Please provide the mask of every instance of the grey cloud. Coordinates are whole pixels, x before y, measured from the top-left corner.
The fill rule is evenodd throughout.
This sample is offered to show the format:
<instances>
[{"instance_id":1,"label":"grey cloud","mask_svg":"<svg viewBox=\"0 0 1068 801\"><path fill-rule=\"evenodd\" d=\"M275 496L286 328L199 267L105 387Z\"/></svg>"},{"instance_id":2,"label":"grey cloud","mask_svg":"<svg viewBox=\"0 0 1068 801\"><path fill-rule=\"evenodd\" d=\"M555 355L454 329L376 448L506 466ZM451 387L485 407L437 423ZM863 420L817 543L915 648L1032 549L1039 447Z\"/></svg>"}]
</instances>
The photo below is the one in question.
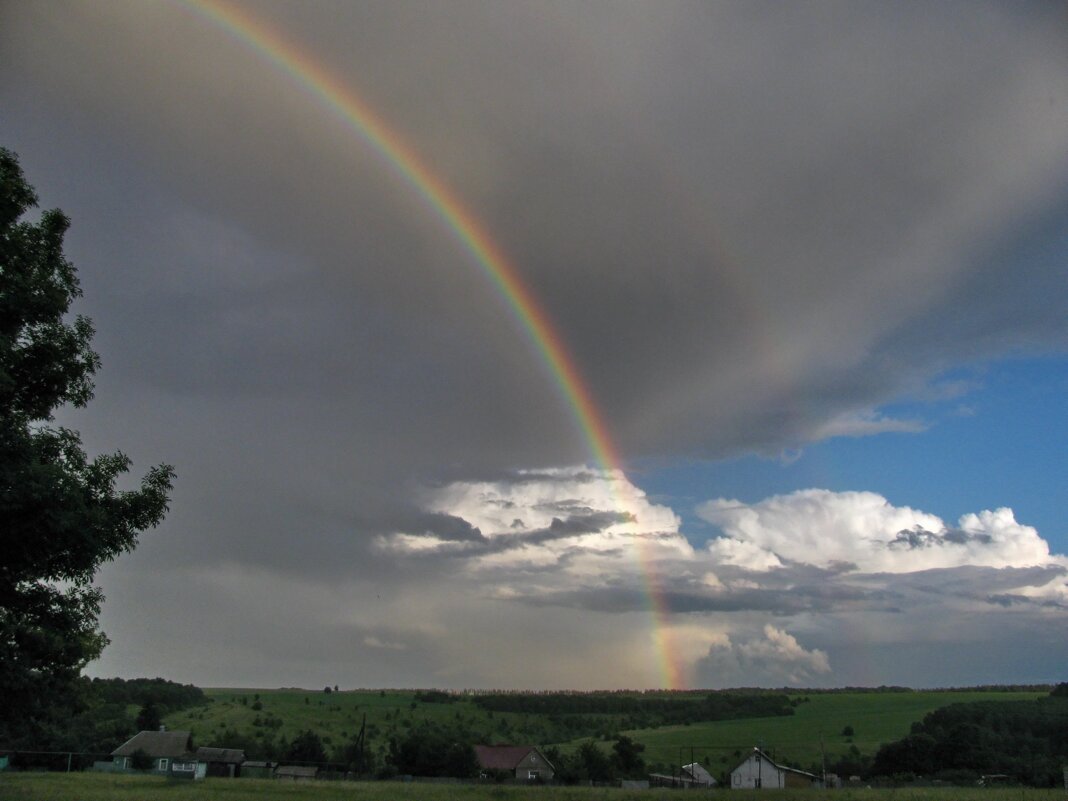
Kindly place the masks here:
<instances>
[{"instance_id":1,"label":"grey cloud","mask_svg":"<svg viewBox=\"0 0 1068 801\"><path fill-rule=\"evenodd\" d=\"M629 519L628 514L612 512L593 512L589 514L569 517L565 521L554 517L549 526L542 529L517 531L513 533L501 533L489 538L483 536L479 530L460 518L449 515L433 516L448 521L449 528L444 530L427 528L425 532L435 534L448 542L460 546L413 551L405 556L410 559L423 560L444 557L455 559L473 559L487 555L505 553L525 546L542 544L599 532L616 523ZM451 530L459 531L464 536L456 536Z\"/></svg>"},{"instance_id":2,"label":"grey cloud","mask_svg":"<svg viewBox=\"0 0 1068 801\"><path fill-rule=\"evenodd\" d=\"M428 514L425 520L425 525L420 533L431 534L446 541L463 542L485 542L486 538L478 528L473 526L467 521L457 516L445 514Z\"/></svg>"},{"instance_id":3,"label":"grey cloud","mask_svg":"<svg viewBox=\"0 0 1068 801\"><path fill-rule=\"evenodd\" d=\"M982 533L971 533L958 529L948 529L939 533L931 532L919 527L900 531L894 538L886 543L886 547L892 550L911 550L944 546L947 542L956 545L962 545L972 541L987 545L993 541L991 535Z\"/></svg>"}]
</instances>

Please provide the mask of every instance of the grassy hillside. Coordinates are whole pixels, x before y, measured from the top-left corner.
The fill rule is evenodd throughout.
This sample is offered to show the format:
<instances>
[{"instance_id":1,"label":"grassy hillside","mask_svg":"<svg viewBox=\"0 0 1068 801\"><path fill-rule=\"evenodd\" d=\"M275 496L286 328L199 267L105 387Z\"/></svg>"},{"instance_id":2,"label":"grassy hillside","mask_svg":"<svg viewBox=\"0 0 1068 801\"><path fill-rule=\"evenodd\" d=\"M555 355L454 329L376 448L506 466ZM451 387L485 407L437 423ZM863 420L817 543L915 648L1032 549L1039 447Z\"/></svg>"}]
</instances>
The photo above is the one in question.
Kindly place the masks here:
<instances>
[{"instance_id":1,"label":"grassy hillside","mask_svg":"<svg viewBox=\"0 0 1068 801\"><path fill-rule=\"evenodd\" d=\"M807 695L808 701L797 705L794 716L727 721L626 732L632 738L646 745L646 762L676 765L681 755L689 763L690 747L702 762L708 756L715 776L723 769L729 770L741 755L760 743L780 760L806 768L821 764L820 737L821 731L829 763L846 753L852 744L863 754L873 754L881 744L901 737L908 733L912 722L921 720L926 713L949 704L983 700L1002 701L1035 699L1047 694L1039 692L940 691L915 691L898 693L840 693ZM847 725L853 728L855 734L851 738L841 734Z\"/></svg>"},{"instance_id":2,"label":"grassy hillside","mask_svg":"<svg viewBox=\"0 0 1068 801\"><path fill-rule=\"evenodd\" d=\"M415 691L354 691L332 692L280 689L205 689L212 703L166 716L165 722L171 729L190 729L199 744L225 745L227 731L289 740L305 728L320 733L329 751L354 739L366 714L369 746L380 753L392 735L400 735L425 721L468 731L476 740L492 743L562 744L565 751L573 750L582 740L576 738L575 726L585 726L581 734L603 738L621 731L625 716L578 716L486 711L467 697L455 697L447 702L419 701ZM808 768L819 764L821 731L829 763L855 746L863 754L873 755L879 745L907 734L911 724L935 709L953 703L981 700L1026 700L1043 696L1042 692L961 691L916 691L887 693L816 693L801 696L793 716L741 719L625 731L644 746L646 763L668 766L690 761L690 750L716 774L731 767L740 754L760 743L784 762ZM853 728L852 738L841 734L847 725Z\"/></svg>"},{"instance_id":3,"label":"grassy hillside","mask_svg":"<svg viewBox=\"0 0 1068 801\"><path fill-rule=\"evenodd\" d=\"M489 743L550 742L572 736L543 716L485 711L463 697L446 703L418 701L416 691L347 691L326 693L322 691L213 688L204 690L210 704L167 715L164 722L170 729L189 729L199 744L227 745L222 741L227 730L290 740L302 730L311 729L321 736L328 751L351 741L356 737L366 715L369 744L376 748L384 747L390 738L424 722L461 728L479 734L478 739Z\"/></svg>"}]
</instances>

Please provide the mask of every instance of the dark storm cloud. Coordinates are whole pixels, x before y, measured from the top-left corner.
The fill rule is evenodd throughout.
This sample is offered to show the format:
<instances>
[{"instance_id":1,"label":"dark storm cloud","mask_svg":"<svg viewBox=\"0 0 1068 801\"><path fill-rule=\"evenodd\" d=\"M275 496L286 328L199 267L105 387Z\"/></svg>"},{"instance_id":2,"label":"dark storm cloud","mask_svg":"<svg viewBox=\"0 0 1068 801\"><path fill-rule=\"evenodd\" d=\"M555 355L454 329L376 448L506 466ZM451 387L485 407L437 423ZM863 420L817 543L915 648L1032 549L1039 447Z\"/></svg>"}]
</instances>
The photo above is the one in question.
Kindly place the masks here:
<instances>
[{"instance_id":1,"label":"dark storm cloud","mask_svg":"<svg viewBox=\"0 0 1068 801\"><path fill-rule=\"evenodd\" d=\"M466 521L450 515L434 515L432 519L440 519L445 525L427 526L423 533L435 536L447 542L445 547L412 552L408 555L417 559L439 559L443 557L451 558L474 559L492 554L500 554L523 548L600 532L612 525L629 519L629 515L613 512L592 512L582 515L575 515L565 519L553 518L549 526L541 529L502 533L488 538Z\"/></svg>"},{"instance_id":2,"label":"dark storm cloud","mask_svg":"<svg viewBox=\"0 0 1068 801\"><path fill-rule=\"evenodd\" d=\"M837 611L897 611L887 600L896 596L891 592L866 590L848 586L798 587L787 589L747 588L722 592L668 589L658 595L673 614L709 613L762 612L780 616ZM649 592L638 587L583 587L578 589L555 591L539 595L517 596L511 600L536 606L573 608L612 613L646 612L650 606Z\"/></svg>"},{"instance_id":3,"label":"dark storm cloud","mask_svg":"<svg viewBox=\"0 0 1068 801\"><path fill-rule=\"evenodd\" d=\"M354 87L432 163L485 222L558 324L627 454L680 450L715 455L806 440L836 415L878 404L930 372L962 338L952 325L991 321L976 358L1025 341L1064 342L1063 282L1041 282L1056 270L993 258L1010 226L1052 204L1064 172L1064 48L1043 17L984 4L963 20L953 10L827 6L833 17L757 4L652 14L640 5L599 13L548 3L543 6L338 6L329 21L272 4L253 8ZM9 28L17 66L57 97L79 127L119 148L219 226L299 265L268 286L236 298L192 283L183 289L185 304L157 294L155 349L158 379L170 388L223 393L277 391L349 398L356 429L405 429L393 443L404 463L438 470L444 453L463 454L467 471L581 460L586 455L503 307L464 254L357 138L258 59L182 9L115 8L113 16L73 5L64 16L25 9ZM989 317L1004 295L971 289L973 282L1027 292L1027 313ZM42 32L15 42L20 22Z\"/></svg>"}]
</instances>

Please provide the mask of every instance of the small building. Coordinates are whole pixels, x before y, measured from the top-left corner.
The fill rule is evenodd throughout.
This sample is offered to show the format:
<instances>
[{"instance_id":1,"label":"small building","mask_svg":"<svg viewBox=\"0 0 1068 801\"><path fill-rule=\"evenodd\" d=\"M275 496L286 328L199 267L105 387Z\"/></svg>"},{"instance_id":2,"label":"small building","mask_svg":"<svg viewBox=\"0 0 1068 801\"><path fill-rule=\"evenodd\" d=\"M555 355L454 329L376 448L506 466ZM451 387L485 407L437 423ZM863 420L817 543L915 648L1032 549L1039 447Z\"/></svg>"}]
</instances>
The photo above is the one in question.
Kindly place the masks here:
<instances>
[{"instance_id":1,"label":"small building","mask_svg":"<svg viewBox=\"0 0 1068 801\"><path fill-rule=\"evenodd\" d=\"M124 770L134 769L133 758L135 753L142 752L152 760L150 772L177 778L204 778L206 766L201 766L192 750L192 740L190 731L167 731L161 727L159 731L141 731L114 750L111 755L114 767Z\"/></svg>"},{"instance_id":2,"label":"small building","mask_svg":"<svg viewBox=\"0 0 1068 801\"><path fill-rule=\"evenodd\" d=\"M318 768L313 766L302 766L284 765L276 768L274 772L274 778L278 779L294 781L313 781L317 776L318 772Z\"/></svg>"},{"instance_id":3,"label":"small building","mask_svg":"<svg viewBox=\"0 0 1068 801\"><path fill-rule=\"evenodd\" d=\"M206 775L214 777L226 777L233 778L239 776L245 759L244 750L201 746L196 751L196 757L199 762L206 765Z\"/></svg>"},{"instance_id":4,"label":"small building","mask_svg":"<svg viewBox=\"0 0 1068 801\"><path fill-rule=\"evenodd\" d=\"M692 781L694 787L706 787L710 788L716 786L717 781L698 761L690 764L683 766L682 770L684 775L688 776Z\"/></svg>"},{"instance_id":5,"label":"small building","mask_svg":"<svg viewBox=\"0 0 1068 801\"><path fill-rule=\"evenodd\" d=\"M268 761L244 761L241 766L240 776L244 778L272 778L276 763Z\"/></svg>"},{"instance_id":6,"label":"small building","mask_svg":"<svg viewBox=\"0 0 1068 801\"><path fill-rule=\"evenodd\" d=\"M731 789L818 787L821 781L816 775L803 771L778 764L757 747L731 771Z\"/></svg>"},{"instance_id":7,"label":"small building","mask_svg":"<svg viewBox=\"0 0 1068 801\"><path fill-rule=\"evenodd\" d=\"M716 779L699 763L695 762L681 767L678 773L670 775L666 774L650 774L649 785L657 787L668 787L690 789L711 788L717 785Z\"/></svg>"},{"instance_id":8,"label":"small building","mask_svg":"<svg viewBox=\"0 0 1068 801\"><path fill-rule=\"evenodd\" d=\"M555 774L555 768L536 746L496 745L475 745L474 750L483 778L496 771L510 773L515 779L523 781L551 781Z\"/></svg>"}]
</instances>

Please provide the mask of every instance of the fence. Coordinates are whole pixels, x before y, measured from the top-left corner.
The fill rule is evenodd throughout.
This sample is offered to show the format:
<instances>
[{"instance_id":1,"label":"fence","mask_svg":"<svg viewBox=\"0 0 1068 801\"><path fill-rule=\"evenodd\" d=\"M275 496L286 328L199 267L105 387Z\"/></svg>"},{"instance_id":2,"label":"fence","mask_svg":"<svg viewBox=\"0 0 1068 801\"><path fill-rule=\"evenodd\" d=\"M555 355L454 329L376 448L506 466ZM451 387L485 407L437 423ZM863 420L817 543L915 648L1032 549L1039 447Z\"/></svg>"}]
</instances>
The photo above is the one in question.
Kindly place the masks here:
<instances>
[{"instance_id":1,"label":"fence","mask_svg":"<svg viewBox=\"0 0 1068 801\"><path fill-rule=\"evenodd\" d=\"M0 750L0 763L6 758L6 770L15 771L62 772L86 771L93 768L95 762L106 761L110 763L112 758L110 754L95 752Z\"/></svg>"}]
</instances>

